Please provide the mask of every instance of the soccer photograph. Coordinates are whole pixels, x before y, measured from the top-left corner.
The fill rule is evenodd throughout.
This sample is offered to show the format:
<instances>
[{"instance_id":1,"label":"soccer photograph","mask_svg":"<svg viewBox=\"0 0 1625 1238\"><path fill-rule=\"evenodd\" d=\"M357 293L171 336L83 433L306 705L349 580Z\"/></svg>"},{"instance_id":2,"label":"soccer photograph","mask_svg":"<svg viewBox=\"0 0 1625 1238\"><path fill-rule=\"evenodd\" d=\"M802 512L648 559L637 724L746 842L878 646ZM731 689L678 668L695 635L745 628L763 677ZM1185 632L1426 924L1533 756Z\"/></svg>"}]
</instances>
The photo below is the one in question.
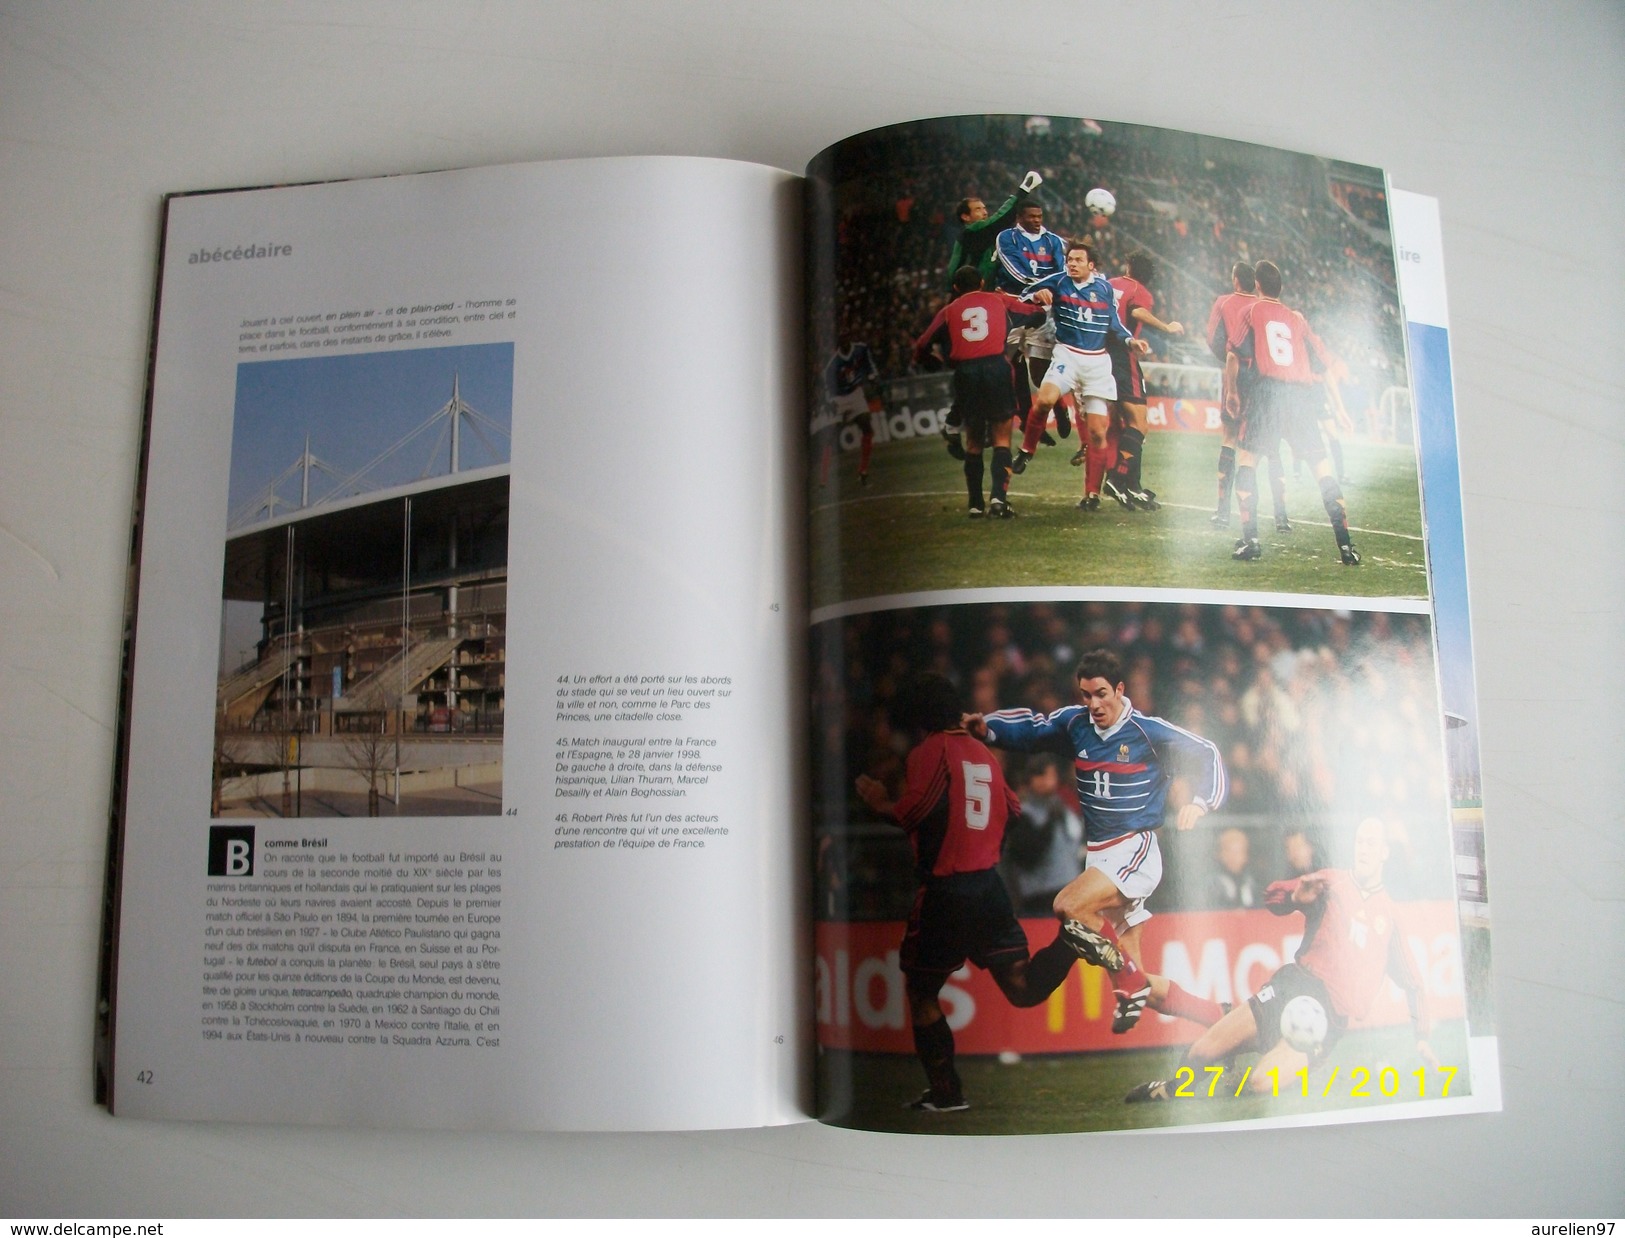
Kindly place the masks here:
<instances>
[{"instance_id":1,"label":"soccer photograph","mask_svg":"<svg viewBox=\"0 0 1625 1238\"><path fill-rule=\"evenodd\" d=\"M813 163L809 183L810 499L814 609L856 600L946 589L1108 584L1367 597L1426 597L1427 588L1414 421L1386 182L1379 170L1242 143L1130 125L1040 116L970 116L897 125L839 143Z\"/></svg>"},{"instance_id":2,"label":"soccer photograph","mask_svg":"<svg viewBox=\"0 0 1625 1238\"><path fill-rule=\"evenodd\" d=\"M1464 962L1450 787L1430 617L1408 602L1361 610L1106 600L945 605L853 615L814 626L812 667L819 1110L824 1120L865 1129L952 1134L1030 1133L1227 1123L1354 1113L1366 1118L1410 1117L1472 1102L1469 971Z\"/></svg>"},{"instance_id":3,"label":"soccer photograph","mask_svg":"<svg viewBox=\"0 0 1625 1238\"><path fill-rule=\"evenodd\" d=\"M483 816L500 813L505 705L509 474L514 348L506 343L246 362L237 367L215 714L211 812L214 817Z\"/></svg>"}]
</instances>

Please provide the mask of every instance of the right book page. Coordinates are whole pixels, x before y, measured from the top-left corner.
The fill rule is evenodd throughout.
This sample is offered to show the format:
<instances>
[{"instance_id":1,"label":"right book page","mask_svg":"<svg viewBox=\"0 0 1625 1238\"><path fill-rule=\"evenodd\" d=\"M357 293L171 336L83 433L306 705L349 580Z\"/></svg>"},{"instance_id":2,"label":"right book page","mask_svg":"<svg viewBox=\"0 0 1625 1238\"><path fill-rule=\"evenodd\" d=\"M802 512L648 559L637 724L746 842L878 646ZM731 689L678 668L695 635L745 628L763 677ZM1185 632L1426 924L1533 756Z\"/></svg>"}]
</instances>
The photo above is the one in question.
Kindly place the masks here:
<instances>
[{"instance_id":1,"label":"right book page","mask_svg":"<svg viewBox=\"0 0 1625 1238\"><path fill-rule=\"evenodd\" d=\"M809 169L810 508L819 1105L824 1120L865 1129L973 1134L1349 1121L1499 1108L1459 508L1444 322L1406 268L1439 272L1436 213L1398 211L1380 170L1219 139L1084 119L976 115L894 126L831 147Z\"/></svg>"}]
</instances>

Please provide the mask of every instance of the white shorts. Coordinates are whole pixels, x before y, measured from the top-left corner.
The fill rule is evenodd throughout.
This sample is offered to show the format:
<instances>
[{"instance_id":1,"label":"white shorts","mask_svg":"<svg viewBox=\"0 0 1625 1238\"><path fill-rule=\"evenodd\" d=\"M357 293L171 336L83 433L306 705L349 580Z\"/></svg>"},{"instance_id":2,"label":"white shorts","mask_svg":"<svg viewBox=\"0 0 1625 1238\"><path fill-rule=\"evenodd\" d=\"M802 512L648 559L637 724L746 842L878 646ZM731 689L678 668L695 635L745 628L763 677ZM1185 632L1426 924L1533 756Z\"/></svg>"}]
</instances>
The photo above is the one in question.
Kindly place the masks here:
<instances>
[{"instance_id":1,"label":"white shorts","mask_svg":"<svg viewBox=\"0 0 1625 1238\"><path fill-rule=\"evenodd\" d=\"M1007 346L1015 346L1023 357L1045 359L1050 358L1056 346L1055 330L1052 318L1047 317L1041 325L1029 327L1017 327L1010 330L1007 336Z\"/></svg>"},{"instance_id":2,"label":"white shorts","mask_svg":"<svg viewBox=\"0 0 1625 1238\"><path fill-rule=\"evenodd\" d=\"M833 397L833 407L838 418L845 424L870 413L869 401L863 388L860 387L851 392Z\"/></svg>"},{"instance_id":3,"label":"white shorts","mask_svg":"<svg viewBox=\"0 0 1625 1238\"><path fill-rule=\"evenodd\" d=\"M1109 355L1105 352L1090 353L1062 344L1056 344L1051 364L1044 377L1043 384L1056 386L1065 394L1072 394L1075 406L1102 415L1107 411L1104 407L1094 408L1084 402L1091 399L1107 402L1116 400L1118 393Z\"/></svg>"},{"instance_id":4,"label":"white shorts","mask_svg":"<svg viewBox=\"0 0 1625 1238\"><path fill-rule=\"evenodd\" d=\"M1086 869L1101 869L1130 903L1116 916L1125 929L1149 920L1153 914L1144 909L1144 902L1155 891L1161 880L1163 869L1159 843L1155 831L1140 831L1102 844L1090 843L1087 848Z\"/></svg>"}]
</instances>

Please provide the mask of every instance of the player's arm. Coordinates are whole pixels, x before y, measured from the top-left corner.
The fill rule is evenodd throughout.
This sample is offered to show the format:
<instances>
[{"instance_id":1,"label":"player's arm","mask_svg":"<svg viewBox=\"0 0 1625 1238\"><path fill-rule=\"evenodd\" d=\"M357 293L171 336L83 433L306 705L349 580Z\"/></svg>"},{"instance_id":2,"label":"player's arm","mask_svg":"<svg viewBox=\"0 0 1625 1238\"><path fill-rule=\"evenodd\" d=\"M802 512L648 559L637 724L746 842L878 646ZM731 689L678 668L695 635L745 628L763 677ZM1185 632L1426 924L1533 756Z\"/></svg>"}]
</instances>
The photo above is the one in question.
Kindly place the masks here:
<instances>
[{"instance_id":1,"label":"player's arm","mask_svg":"<svg viewBox=\"0 0 1625 1238\"><path fill-rule=\"evenodd\" d=\"M934 351L940 347L940 356L946 356L951 346L947 317L949 306L944 306L935 316L926 330L913 344L913 358L916 364L925 363Z\"/></svg>"},{"instance_id":2,"label":"player's arm","mask_svg":"<svg viewBox=\"0 0 1625 1238\"><path fill-rule=\"evenodd\" d=\"M1228 790L1227 776L1218 747L1211 741L1159 718L1145 718L1142 723L1160 758L1186 773L1193 785L1194 794L1191 802L1180 809L1176 817L1176 827L1181 830L1192 829L1202 816L1223 804Z\"/></svg>"},{"instance_id":3,"label":"player's arm","mask_svg":"<svg viewBox=\"0 0 1625 1238\"><path fill-rule=\"evenodd\" d=\"M1228 330L1223 315L1223 297L1216 300L1210 312L1205 337L1210 350L1221 363L1226 360Z\"/></svg>"},{"instance_id":4,"label":"player's arm","mask_svg":"<svg viewBox=\"0 0 1625 1238\"><path fill-rule=\"evenodd\" d=\"M1134 336L1119 315L1115 294L1107 297L1110 315L1107 332L1121 341L1131 350L1143 355L1150 351L1149 343ZM1110 285L1106 284L1109 291Z\"/></svg>"},{"instance_id":5,"label":"player's arm","mask_svg":"<svg viewBox=\"0 0 1625 1238\"><path fill-rule=\"evenodd\" d=\"M1024 288L1031 288L1036 282L1030 270L1022 264L1019 255L1019 243L1016 237L1016 229L1012 227L1001 232L995 241L995 249L1000 267L1011 279Z\"/></svg>"},{"instance_id":6,"label":"player's arm","mask_svg":"<svg viewBox=\"0 0 1625 1238\"><path fill-rule=\"evenodd\" d=\"M1001 291L995 294L1004 306L1010 326L1031 326L1042 322L1046 314L1042 303L1019 298L1010 293Z\"/></svg>"},{"instance_id":7,"label":"player's arm","mask_svg":"<svg viewBox=\"0 0 1625 1238\"><path fill-rule=\"evenodd\" d=\"M858 363L858 383L866 383L879 378L879 373L867 344L860 343L856 345L855 358Z\"/></svg>"},{"instance_id":8,"label":"player's arm","mask_svg":"<svg viewBox=\"0 0 1625 1238\"><path fill-rule=\"evenodd\" d=\"M1065 276L1065 272L1057 272L1036 281L1031 281L1019 298L1019 302L1033 303L1047 307L1052 303L1055 291Z\"/></svg>"},{"instance_id":9,"label":"player's arm","mask_svg":"<svg viewBox=\"0 0 1625 1238\"><path fill-rule=\"evenodd\" d=\"M978 233L991 229L1001 231L1008 226L1019 208L1025 201L1028 195L1024 187L1008 197L986 219L964 225L963 229L964 233ZM1029 172L1029 177L1037 174Z\"/></svg>"},{"instance_id":10,"label":"player's arm","mask_svg":"<svg viewBox=\"0 0 1625 1238\"><path fill-rule=\"evenodd\" d=\"M885 787L881 781L865 774L858 777L856 781L856 789L859 796L868 807L879 816L887 818L895 822L896 818L895 805Z\"/></svg>"},{"instance_id":11,"label":"player's arm","mask_svg":"<svg viewBox=\"0 0 1625 1238\"><path fill-rule=\"evenodd\" d=\"M1052 751L1076 752L1068 728L1068 723L1082 708L1071 705L1045 717L1027 709L1000 710L988 715L971 715L980 720L980 732L972 730L973 735L994 746L1025 752Z\"/></svg>"},{"instance_id":12,"label":"player's arm","mask_svg":"<svg viewBox=\"0 0 1625 1238\"><path fill-rule=\"evenodd\" d=\"M1266 889L1263 906L1277 916L1303 910L1319 903L1324 896L1327 888L1327 878L1323 871L1296 878L1272 882Z\"/></svg>"},{"instance_id":13,"label":"player's arm","mask_svg":"<svg viewBox=\"0 0 1625 1238\"><path fill-rule=\"evenodd\" d=\"M1142 306L1136 306L1130 312L1131 319L1164 333L1174 335L1183 335L1185 330L1183 324L1177 321L1165 322L1154 315L1150 309Z\"/></svg>"},{"instance_id":14,"label":"player's arm","mask_svg":"<svg viewBox=\"0 0 1625 1238\"><path fill-rule=\"evenodd\" d=\"M826 394L832 399L839 398L839 360L837 355L832 355L824 368L822 378Z\"/></svg>"}]
</instances>

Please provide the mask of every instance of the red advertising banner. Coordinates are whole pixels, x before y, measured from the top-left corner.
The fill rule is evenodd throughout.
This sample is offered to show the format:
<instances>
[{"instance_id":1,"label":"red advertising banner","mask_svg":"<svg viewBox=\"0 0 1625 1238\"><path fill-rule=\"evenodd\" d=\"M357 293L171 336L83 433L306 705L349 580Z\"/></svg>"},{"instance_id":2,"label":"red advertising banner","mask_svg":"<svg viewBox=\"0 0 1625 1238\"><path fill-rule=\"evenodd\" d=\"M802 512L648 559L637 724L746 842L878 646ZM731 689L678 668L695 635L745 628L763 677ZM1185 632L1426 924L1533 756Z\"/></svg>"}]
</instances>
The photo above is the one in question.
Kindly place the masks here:
<instances>
[{"instance_id":1,"label":"red advertising banner","mask_svg":"<svg viewBox=\"0 0 1625 1238\"><path fill-rule=\"evenodd\" d=\"M1165 396L1147 396L1147 422L1152 429L1182 431L1220 433L1222 429L1219 403L1210 399L1198 398L1177 398Z\"/></svg>"},{"instance_id":2,"label":"red advertising banner","mask_svg":"<svg viewBox=\"0 0 1625 1238\"><path fill-rule=\"evenodd\" d=\"M1027 1009L1012 1008L986 971L968 965L952 975L940 998L961 1054L1054 1053L1174 1045L1192 1042L1203 1028L1193 1023L1147 1011L1136 1029L1117 1037L1110 1030L1114 1004L1106 972L1080 963L1044 1005ZM816 938L816 1009L820 1044L828 1047L899 1053L913 1052L898 952L904 925L896 922L818 923ZM1233 1004L1255 992L1283 962L1290 961L1301 939L1302 918L1255 911L1159 914L1146 924L1141 945L1148 968L1200 997ZM1455 905L1448 901L1405 904L1409 930L1407 942L1438 1018L1454 1018L1465 1014ZM1401 992L1389 981L1379 993L1371 1012L1353 1026L1387 1026L1409 1018ZM1023 920L1031 947L1046 945L1056 933L1054 919Z\"/></svg>"}]
</instances>

